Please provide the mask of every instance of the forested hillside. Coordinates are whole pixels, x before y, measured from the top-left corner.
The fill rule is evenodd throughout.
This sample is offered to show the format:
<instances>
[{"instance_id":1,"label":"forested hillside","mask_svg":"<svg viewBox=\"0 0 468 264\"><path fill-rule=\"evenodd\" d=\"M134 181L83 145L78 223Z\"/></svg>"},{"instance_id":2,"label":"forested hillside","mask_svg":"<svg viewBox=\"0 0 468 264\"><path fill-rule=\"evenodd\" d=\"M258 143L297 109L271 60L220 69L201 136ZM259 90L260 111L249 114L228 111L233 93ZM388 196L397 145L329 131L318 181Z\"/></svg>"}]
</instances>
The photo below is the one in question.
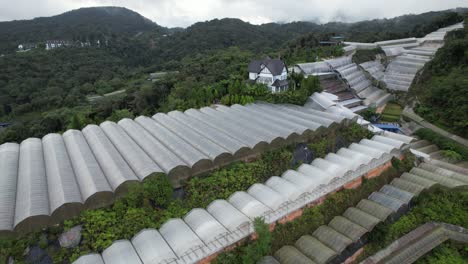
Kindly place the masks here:
<instances>
[{"instance_id":1,"label":"forested hillside","mask_svg":"<svg viewBox=\"0 0 468 264\"><path fill-rule=\"evenodd\" d=\"M465 29L449 33L446 38L445 46L438 51L435 57L426 67L421 76L419 76L418 81L412 88L412 93L420 102L415 109L417 113L429 121L448 130L456 133L463 137L468 138L468 27L468 18L465 22Z\"/></svg>"},{"instance_id":2,"label":"forested hillside","mask_svg":"<svg viewBox=\"0 0 468 264\"><path fill-rule=\"evenodd\" d=\"M376 20L349 24L335 23L320 25L308 22L299 22L284 24L271 23L257 26L235 19L224 19L198 23L186 29L169 29L163 28L132 11L122 8L105 7L80 9L49 18L0 23L0 47L13 48L0 59L0 122L10 122L14 125L0 133L0 143L8 141L20 141L30 136L41 137L47 133L64 131L69 128L80 128L89 123L98 123L108 119L114 120L141 114L151 114L159 111L182 110L192 107L200 107L217 102L229 104L250 102L257 99L275 102L303 103L309 92L319 89L314 81L306 83L300 77L291 79L291 86L298 88L282 95L268 95L263 87L246 85L247 73L246 68L250 60L262 58L267 55L274 57L283 57L289 65L298 62L309 62L328 57L342 55L340 47L321 47L318 42L337 34L345 35L348 41L370 41L427 34L439 27L449 25L461 20L459 13L446 11L404 16L392 19ZM93 37L109 39L109 45L82 48L70 47L46 51L39 48L27 52L13 53L19 41L42 41L49 38L77 39ZM171 74L155 82L147 81L148 73L157 71L179 71L177 75ZM118 91L124 91L119 96L107 97L95 102L86 101L87 96Z\"/></svg>"},{"instance_id":3,"label":"forested hillside","mask_svg":"<svg viewBox=\"0 0 468 264\"><path fill-rule=\"evenodd\" d=\"M78 40L83 41L94 41L98 39L112 39L133 36L140 32L166 32L165 28L159 26L155 23L137 13L125 8L117 7L94 7L92 8L83 8L67 12L56 16L35 18L31 20L23 20L7 22L0 22L0 53L13 51L22 43L35 43L58 39L74 41Z\"/></svg>"}]
</instances>

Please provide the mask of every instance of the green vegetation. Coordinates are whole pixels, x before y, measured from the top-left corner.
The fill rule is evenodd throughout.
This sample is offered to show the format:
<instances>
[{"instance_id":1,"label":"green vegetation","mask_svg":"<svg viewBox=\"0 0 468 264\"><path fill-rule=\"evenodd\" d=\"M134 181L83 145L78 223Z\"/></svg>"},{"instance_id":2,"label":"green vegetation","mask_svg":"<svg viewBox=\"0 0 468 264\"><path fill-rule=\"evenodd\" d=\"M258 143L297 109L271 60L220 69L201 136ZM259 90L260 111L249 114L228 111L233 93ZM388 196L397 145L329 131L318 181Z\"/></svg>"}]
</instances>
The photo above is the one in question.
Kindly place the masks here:
<instances>
[{"instance_id":1,"label":"green vegetation","mask_svg":"<svg viewBox=\"0 0 468 264\"><path fill-rule=\"evenodd\" d=\"M354 63L359 64L369 61L373 61L376 59L377 55L386 55L380 47L379 48L364 50L362 50L360 49L355 52L352 59Z\"/></svg>"},{"instance_id":2,"label":"green vegetation","mask_svg":"<svg viewBox=\"0 0 468 264\"><path fill-rule=\"evenodd\" d=\"M461 264L468 263L468 252L463 245L459 245L453 242L448 241L442 244L435 248L429 253L415 262L417 264Z\"/></svg>"},{"instance_id":3,"label":"green vegetation","mask_svg":"<svg viewBox=\"0 0 468 264\"><path fill-rule=\"evenodd\" d=\"M456 189L455 190L437 186L430 190L423 193L413 200L413 206L410 212L406 215L402 217L397 221L391 224L378 225L369 235L369 243L364 248L364 254L359 257L363 259L374 254L384 248L397 239L410 232L421 225L431 221L439 222L443 222L468 228L468 205L466 202L468 199L468 192L466 188ZM451 258L456 256L446 256Z\"/></svg>"},{"instance_id":4,"label":"green vegetation","mask_svg":"<svg viewBox=\"0 0 468 264\"><path fill-rule=\"evenodd\" d=\"M457 158L455 159L461 158L461 160L468 160L468 148L450 139L448 139L436 133L429 129L425 128L421 128L415 132L415 135L422 139L428 140L438 146L441 150L446 151L445 153L447 156Z\"/></svg>"},{"instance_id":5,"label":"green vegetation","mask_svg":"<svg viewBox=\"0 0 468 264\"><path fill-rule=\"evenodd\" d=\"M381 115L381 121L386 122L398 122L400 119L401 113L403 109L401 105L397 104L398 103L389 102L385 107Z\"/></svg>"},{"instance_id":6,"label":"green vegetation","mask_svg":"<svg viewBox=\"0 0 468 264\"><path fill-rule=\"evenodd\" d=\"M411 92L420 102L415 108L415 112L428 121L445 129L453 132L463 137L468 138L468 52L468 31L467 26L468 20L465 20L465 30L450 32L446 37L446 44L436 54L433 60L426 65L425 69L419 77L415 86L411 88Z\"/></svg>"},{"instance_id":7,"label":"green vegetation","mask_svg":"<svg viewBox=\"0 0 468 264\"><path fill-rule=\"evenodd\" d=\"M291 80L293 88L283 93L271 94L264 85L246 83L248 62L255 56L251 53L234 48L186 57L181 63L178 74L169 74L156 82L146 81L146 75L134 71L121 60L115 57L108 57L103 49L92 48L88 49L61 49L50 51L32 51L0 59L0 67L5 70L0 73L0 85L4 79L4 86L0 86L0 120L11 121L13 125L0 134L0 143L11 141L19 142L29 137L41 137L48 133L65 131L70 128L78 129L92 123L97 124L106 120L117 121L122 118L131 118L141 114L151 115L155 113L204 107L218 102L228 105L249 103L259 100L274 103L288 103L303 105L312 93L321 90L318 79L312 78L304 79L301 75ZM125 90L125 93L102 98L89 103L86 98L89 94L96 93L103 94L115 90ZM95 57L102 58L95 64L89 63ZM38 68L42 68L41 72L36 72ZM35 92L38 87L42 88Z\"/></svg>"},{"instance_id":8,"label":"green vegetation","mask_svg":"<svg viewBox=\"0 0 468 264\"><path fill-rule=\"evenodd\" d=\"M378 189L382 186L390 182L393 178L397 177L402 173L410 170L413 166L414 158L411 154L407 154L406 158L402 161L395 159L392 160L392 167L388 169L378 177L371 179L363 179L362 185L356 189L345 189L329 196L322 204L309 208L304 209L303 214L298 218L290 222L283 224L277 224L272 233L272 245L267 254L272 254L283 246L288 245L292 245L303 235L313 233L319 226L324 225L331 221L335 216L340 215L348 208L357 204L362 199L366 198L374 191ZM244 245L240 246L230 252L226 252L217 257L214 263L242 263L244 248L256 243L254 240Z\"/></svg>"},{"instance_id":9,"label":"green vegetation","mask_svg":"<svg viewBox=\"0 0 468 264\"><path fill-rule=\"evenodd\" d=\"M342 56L344 53L342 45L330 46L320 46L319 42L323 40L327 40L334 35L332 34L323 34L309 33L298 38L290 41L286 44L286 48L282 52L282 56L286 61L287 64L292 65L295 63L306 62L313 62L332 57Z\"/></svg>"},{"instance_id":10,"label":"green vegetation","mask_svg":"<svg viewBox=\"0 0 468 264\"><path fill-rule=\"evenodd\" d=\"M240 190L245 190L254 183L263 182L273 175L281 175L284 171L295 168L291 162L294 145L277 150L264 153L257 160L248 163L238 162L217 170L204 177L196 177L189 179L184 187L185 195L184 199L172 199L173 190L167 178L159 174L150 177L140 184L131 185L126 196L118 200L108 208L83 211L79 217L65 222L63 226L56 228L49 228L45 233L50 241L59 233L76 225L82 225L82 241L79 247L72 249L53 249L52 243L46 247L49 253L58 263L64 260L72 261L81 255L91 252L101 251L107 247L114 241L120 239L129 239L143 228L158 228L170 218L182 217L193 208L205 207L211 202L217 199L226 199L233 193ZM325 152L336 151L341 147L346 146L363 138L373 136L366 130L355 123L344 129L333 131L309 144L309 146L317 156L322 156ZM14 256L16 261L20 261L24 250L26 246L35 244L39 239L41 232L16 239L0 240L0 257ZM256 250L245 249L253 255ZM316 150L318 145L323 153ZM258 248L259 244L251 247Z\"/></svg>"},{"instance_id":11,"label":"green vegetation","mask_svg":"<svg viewBox=\"0 0 468 264\"><path fill-rule=\"evenodd\" d=\"M226 264L235 264L239 263L248 264L254 264L258 262L262 257L269 253L272 238L269 230L269 226L264 223L262 219L255 219L254 224L255 231L257 235L257 239L253 242L247 244L238 252L241 258L230 257L231 254L237 254L236 251L224 253L229 257L225 257L221 262L218 258L213 263Z\"/></svg>"},{"instance_id":12,"label":"green vegetation","mask_svg":"<svg viewBox=\"0 0 468 264\"><path fill-rule=\"evenodd\" d=\"M0 143L11 141L19 142L29 137L41 137L50 132L62 132L69 128L81 128L88 124L145 114L206 106L214 103L233 104L238 103L243 104L258 100L279 103L303 104L312 91L320 91L318 86L300 82L291 77L292 90L285 93L272 95L261 85L246 85L248 63L253 59L269 55L273 57L282 56L288 64L302 61L312 61L343 54L340 47L321 47L318 42L337 34L344 35L349 41L371 41L422 35L460 20L461 9L456 12L435 12L383 20L366 21L352 24L332 23L321 25L305 22L282 24L268 24L257 26L235 19L214 20L196 24L184 30L163 28L126 9L102 7L81 9L50 18L40 18L28 21L0 22L0 33L3 37L0 50L6 54L0 60L0 121L14 123L0 134ZM88 41L105 40L106 44L82 48L74 47L46 51L40 48L20 53L12 53L20 42L41 42L48 39L63 39L73 41ZM147 80L148 73L156 71L178 71L180 74L169 74L153 83ZM124 89L125 93L88 102L87 97ZM86 21L77 25L76 21Z\"/></svg>"}]
</instances>

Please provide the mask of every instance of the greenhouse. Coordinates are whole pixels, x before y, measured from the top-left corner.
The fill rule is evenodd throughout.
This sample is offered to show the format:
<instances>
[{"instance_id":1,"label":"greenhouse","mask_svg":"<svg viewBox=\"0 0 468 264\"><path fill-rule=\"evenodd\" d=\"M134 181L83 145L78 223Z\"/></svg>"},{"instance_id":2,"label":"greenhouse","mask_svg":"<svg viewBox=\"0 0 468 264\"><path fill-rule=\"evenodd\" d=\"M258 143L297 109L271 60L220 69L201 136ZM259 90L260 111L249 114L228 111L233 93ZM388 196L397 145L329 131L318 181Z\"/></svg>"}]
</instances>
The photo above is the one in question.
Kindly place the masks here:
<instances>
[{"instance_id":1,"label":"greenhouse","mask_svg":"<svg viewBox=\"0 0 468 264\"><path fill-rule=\"evenodd\" d=\"M296 261L300 263L310 263L305 257L314 263L343 263L356 252L366 238L366 234L371 231L378 224L384 221L394 221L402 215L398 212L415 196L423 189L426 189L433 185L422 185L399 178L395 178L390 185L385 185L378 191L371 194L367 199L363 199L354 207L349 208L340 216L335 217L326 225L321 226L314 231L312 235L304 235L292 246L286 246L277 251L274 255L275 260L281 263L292 263ZM404 254L397 254L392 263L399 263L408 258L407 254L419 248L433 249L425 246L431 241L439 239L442 233L432 233L427 229L418 232L422 234L430 234L420 243L415 243L411 250L406 250ZM405 249L399 243L407 243L402 240L368 259L365 263L387 263L388 256L394 252L400 252L400 248ZM431 175L425 174L420 178L429 177L435 177L435 181L446 187L451 187L450 183L443 180L447 177L443 174ZM457 239L464 239L460 233L454 232L460 230L456 227L446 227L453 231L447 231ZM397 183L408 182L416 192L398 188ZM423 162L417 169L428 172L423 168L434 169ZM460 173L461 180L466 181L468 176ZM457 173L446 168L445 174ZM264 263L274 263L272 257L268 257L269 262Z\"/></svg>"},{"instance_id":2,"label":"greenhouse","mask_svg":"<svg viewBox=\"0 0 468 264\"><path fill-rule=\"evenodd\" d=\"M196 208L180 219L172 219L163 224L159 230L147 229L142 231L131 240L133 247L126 250L134 250L140 257L143 263L151 263L148 259L155 259L156 263L164 263L175 261L182 263L194 263L226 248L251 235L253 231L253 222L255 218L262 217L268 223L273 223L304 207L330 192L337 190L347 183L354 180L369 171L390 161L392 157L401 155L399 149L385 143L378 143L374 138L368 141L377 143L374 147L368 146L351 150L344 148L340 149L336 154L328 155L323 159L316 159L310 164L302 164L296 171L288 170L280 176L272 176L264 184L258 183L254 184L246 191L239 191L234 193L226 200L215 200L206 209ZM357 243L361 234L365 233L378 223L379 219L356 208L349 208L344 215L333 220L329 226L324 226L311 237L303 239L308 243L297 242L303 257L299 259L312 258L313 263L322 263L322 260L332 258L344 247ZM317 246L323 254L315 259L310 256L317 253ZM320 167L322 163L332 167L331 171L326 167ZM368 149L373 149L374 156L368 155ZM390 137L390 133L384 133L383 137ZM155 248L161 248L157 252L153 252ZM287 259L288 250L283 255ZM410 138L404 138L405 141L410 142ZM389 146L382 149L382 145ZM384 210L380 209L381 216ZM361 146L362 142L355 145ZM379 208L379 204L373 206ZM405 142L402 147L406 146Z\"/></svg>"},{"instance_id":3,"label":"greenhouse","mask_svg":"<svg viewBox=\"0 0 468 264\"><path fill-rule=\"evenodd\" d=\"M164 177L168 175L171 182L175 187L180 186L181 181L189 177L246 157L252 156L266 150L273 149L296 142L304 142L315 136L322 134L329 128L337 128L350 120L341 116L296 106L259 103L245 106L235 105L231 107L220 106L203 108L199 110L191 109L184 112L174 111L167 114L157 114L152 117L139 116L135 120L124 119L116 123L107 121L99 125L88 125L82 131L69 130L61 134L50 134L41 139L33 138L25 140L20 144L7 143L0 146L0 171L5 175L0 209L0 232L16 231L22 233L36 230L75 216L84 208L97 208L112 204L115 198L123 196L131 183L142 181L149 177Z\"/></svg>"}]
</instances>

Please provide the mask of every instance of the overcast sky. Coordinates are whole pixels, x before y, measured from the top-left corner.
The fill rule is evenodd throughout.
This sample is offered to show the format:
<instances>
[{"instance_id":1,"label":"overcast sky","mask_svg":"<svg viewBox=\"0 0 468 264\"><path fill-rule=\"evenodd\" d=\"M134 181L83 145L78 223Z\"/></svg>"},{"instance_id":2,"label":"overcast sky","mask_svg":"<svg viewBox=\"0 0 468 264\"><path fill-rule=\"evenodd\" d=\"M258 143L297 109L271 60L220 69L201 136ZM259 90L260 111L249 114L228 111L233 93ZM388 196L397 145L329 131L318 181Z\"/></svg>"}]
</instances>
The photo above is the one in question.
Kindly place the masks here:
<instances>
[{"instance_id":1,"label":"overcast sky","mask_svg":"<svg viewBox=\"0 0 468 264\"><path fill-rule=\"evenodd\" d=\"M325 22L338 20L348 22L376 18L388 18L405 14L448 9L458 7L468 7L468 0L0 0L0 21L5 21L23 19L31 19L35 17L56 15L76 8L95 6L119 6L126 7L135 11L163 26L172 27L186 27L196 22L210 20L215 18L234 17L255 24L272 22L309 21Z\"/></svg>"}]
</instances>

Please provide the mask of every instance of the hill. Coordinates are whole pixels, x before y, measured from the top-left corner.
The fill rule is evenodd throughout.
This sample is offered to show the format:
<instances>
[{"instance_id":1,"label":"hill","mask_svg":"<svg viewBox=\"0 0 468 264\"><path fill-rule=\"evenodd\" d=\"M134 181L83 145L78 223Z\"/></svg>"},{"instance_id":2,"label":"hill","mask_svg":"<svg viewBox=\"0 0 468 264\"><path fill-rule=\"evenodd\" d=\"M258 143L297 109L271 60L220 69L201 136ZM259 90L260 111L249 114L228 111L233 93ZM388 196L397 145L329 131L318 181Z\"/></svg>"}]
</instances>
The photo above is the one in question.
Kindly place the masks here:
<instances>
[{"instance_id":1,"label":"hill","mask_svg":"<svg viewBox=\"0 0 468 264\"><path fill-rule=\"evenodd\" d=\"M31 20L24 20L5 22L0 22L0 34L1 38L0 47L0 52L10 52L16 49L19 43L27 43L31 42L35 43L47 40L59 39L64 40L71 40L92 41L96 39L108 39L120 36L133 36L140 32L164 32L168 29L159 26L155 23L135 12L125 8L117 7L94 7L90 8L83 8L67 12L56 16L35 18Z\"/></svg>"},{"instance_id":2,"label":"hill","mask_svg":"<svg viewBox=\"0 0 468 264\"><path fill-rule=\"evenodd\" d=\"M418 76L415 83L411 88L410 93L419 103L415 106L415 111L426 120L434 124L468 139L468 52L468 19L465 19L465 31L458 31L450 32L446 37L446 43L437 53L432 61L427 64L424 71Z\"/></svg>"}]
</instances>

